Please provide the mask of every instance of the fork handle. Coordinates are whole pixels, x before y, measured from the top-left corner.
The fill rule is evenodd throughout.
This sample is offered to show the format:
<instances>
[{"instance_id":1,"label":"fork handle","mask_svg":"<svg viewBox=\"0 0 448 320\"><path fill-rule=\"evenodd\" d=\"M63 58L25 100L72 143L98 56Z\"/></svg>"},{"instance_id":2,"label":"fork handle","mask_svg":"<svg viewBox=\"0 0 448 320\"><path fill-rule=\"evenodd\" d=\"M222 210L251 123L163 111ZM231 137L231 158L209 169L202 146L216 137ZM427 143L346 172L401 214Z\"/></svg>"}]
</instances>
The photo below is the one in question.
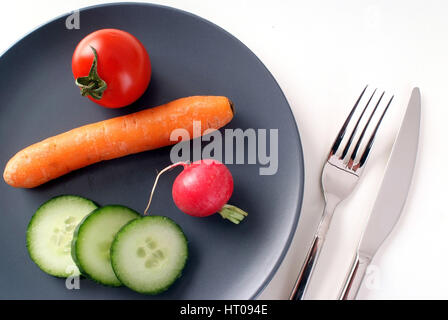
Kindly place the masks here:
<instances>
[{"instance_id":1,"label":"fork handle","mask_svg":"<svg viewBox=\"0 0 448 320\"><path fill-rule=\"evenodd\" d=\"M356 297L358 292L361 285L367 269L370 263L370 258L363 256L357 253L352 264L350 271L346 278L344 286L340 294L339 299L342 300L354 300Z\"/></svg>"},{"instance_id":2,"label":"fork handle","mask_svg":"<svg viewBox=\"0 0 448 320\"><path fill-rule=\"evenodd\" d=\"M291 294L289 300L302 300L305 292L307 288L312 274L323 245L325 238L315 234L313 241L309 250L307 254L306 259L302 267Z\"/></svg>"},{"instance_id":3,"label":"fork handle","mask_svg":"<svg viewBox=\"0 0 448 320\"><path fill-rule=\"evenodd\" d=\"M316 264L324 243L326 235L328 231L335 208L341 200L328 194L326 196L326 203L321 220L318 227L301 269L292 291L288 300L303 300L304 294L305 294Z\"/></svg>"}]
</instances>

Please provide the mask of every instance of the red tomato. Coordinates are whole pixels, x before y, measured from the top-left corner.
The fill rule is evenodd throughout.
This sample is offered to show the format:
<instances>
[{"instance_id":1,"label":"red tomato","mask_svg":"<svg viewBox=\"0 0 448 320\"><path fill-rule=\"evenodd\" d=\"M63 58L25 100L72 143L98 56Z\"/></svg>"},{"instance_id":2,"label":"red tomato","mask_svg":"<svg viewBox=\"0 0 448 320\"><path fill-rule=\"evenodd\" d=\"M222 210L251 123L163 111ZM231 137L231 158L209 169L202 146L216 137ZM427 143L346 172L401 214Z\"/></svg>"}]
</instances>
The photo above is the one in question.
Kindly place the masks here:
<instances>
[{"instance_id":1,"label":"red tomato","mask_svg":"<svg viewBox=\"0 0 448 320\"><path fill-rule=\"evenodd\" d=\"M117 108L126 106L136 101L144 92L147 88L149 84L151 76L151 65L149 55L140 41L135 37L129 33L121 30L113 29L103 29L94 32L88 35L79 43L74 52L72 60L72 70L78 86L81 88L81 93L86 96L91 100L105 107L112 108ZM93 65L92 69L92 64L96 64L96 73ZM97 59L95 62L95 50L97 55Z\"/></svg>"}]
</instances>

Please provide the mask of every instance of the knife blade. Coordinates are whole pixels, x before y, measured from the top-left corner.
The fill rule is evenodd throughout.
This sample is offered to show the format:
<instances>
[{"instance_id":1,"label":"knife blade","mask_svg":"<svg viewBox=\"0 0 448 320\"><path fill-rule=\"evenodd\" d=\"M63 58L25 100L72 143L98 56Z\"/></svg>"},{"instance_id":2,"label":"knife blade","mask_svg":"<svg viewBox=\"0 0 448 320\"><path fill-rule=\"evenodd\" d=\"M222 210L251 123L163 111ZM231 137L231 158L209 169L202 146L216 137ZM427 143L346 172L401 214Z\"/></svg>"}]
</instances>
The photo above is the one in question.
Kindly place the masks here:
<instances>
[{"instance_id":1,"label":"knife blade","mask_svg":"<svg viewBox=\"0 0 448 320\"><path fill-rule=\"evenodd\" d=\"M354 299L356 296L363 279L366 270L376 252L393 229L397 222L400 216L405 203L412 180L417 154L420 127L421 107L421 101L420 90L414 87L400 129L393 146L392 150L382 182L365 230L360 241L356 255L339 298L345 300Z\"/></svg>"}]
</instances>

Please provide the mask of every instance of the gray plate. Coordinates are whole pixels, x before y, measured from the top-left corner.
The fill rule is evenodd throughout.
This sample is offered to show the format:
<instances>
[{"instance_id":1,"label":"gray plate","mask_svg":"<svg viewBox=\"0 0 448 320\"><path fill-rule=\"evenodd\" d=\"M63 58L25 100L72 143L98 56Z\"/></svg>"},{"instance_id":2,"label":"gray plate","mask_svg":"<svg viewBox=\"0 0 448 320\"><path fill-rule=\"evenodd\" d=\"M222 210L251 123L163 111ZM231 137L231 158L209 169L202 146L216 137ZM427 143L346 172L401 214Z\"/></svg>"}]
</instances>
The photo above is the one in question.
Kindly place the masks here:
<instances>
[{"instance_id":1,"label":"gray plate","mask_svg":"<svg viewBox=\"0 0 448 320\"><path fill-rule=\"evenodd\" d=\"M81 290L67 290L63 279L54 278L43 273L29 258L25 244L25 236L27 225L33 213L40 204L52 197L61 194L76 194L90 198L100 204L123 204L140 211L144 209L156 172L170 163L168 147L97 164L74 172L34 189L16 189L0 182L0 298L19 299L131 299L148 298L171 299L254 299L269 282L285 255L297 225L302 200L304 171L301 144L296 124L287 101L273 77L252 52L234 37L217 26L194 15L171 8L146 4L114 4L90 7L80 11L80 30L66 30L64 16L56 19L35 30L17 43L0 58L0 141L2 148L0 163L3 168L11 156L24 147L45 138L78 126L161 104L176 98L192 95L226 95L234 101L237 115L226 128L279 128L279 168L277 174L270 176L259 176L259 165L228 165L235 179L235 191L230 201L251 213L245 222L237 226L216 215L200 219L185 215L176 208L171 198L171 185L178 171L166 174L160 181L152 207L152 213L169 216L181 226L189 239L190 257L182 277L166 292L155 297L141 295L124 288L107 288L88 280L81 280ZM152 80L148 91L132 106L118 110L103 108L80 96L79 91L75 86L71 70L71 57L77 43L86 35L98 29L110 27L126 30L139 38L150 54L153 70Z\"/></svg>"}]
</instances>

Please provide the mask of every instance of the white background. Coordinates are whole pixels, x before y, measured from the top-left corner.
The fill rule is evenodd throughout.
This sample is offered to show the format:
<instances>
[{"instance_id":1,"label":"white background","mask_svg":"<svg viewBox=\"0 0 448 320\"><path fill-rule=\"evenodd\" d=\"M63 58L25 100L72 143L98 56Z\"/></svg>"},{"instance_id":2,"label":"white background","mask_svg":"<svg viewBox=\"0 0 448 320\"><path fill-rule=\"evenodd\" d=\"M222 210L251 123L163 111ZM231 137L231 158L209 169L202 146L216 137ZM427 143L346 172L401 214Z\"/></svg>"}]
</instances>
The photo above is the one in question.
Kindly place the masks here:
<instances>
[{"instance_id":1,"label":"white background","mask_svg":"<svg viewBox=\"0 0 448 320\"><path fill-rule=\"evenodd\" d=\"M422 118L420 148L414 180L405 209L397 226L374 259L375 271L371 278L373 285L371 289L361 288L359 299L379 299L448 298L448 218L444 203L446 193L447 170L443 161L448 156L446 139L448 135L448 6L446 1L376 1L372 0L308 1L253 1L235 0L217 1L195 0L166 0L152 2L179 8L201 16L224 28L245 43L264 63L278 81L292 107L300 132L304 150L306 173L306 188L300 223L287 257L273 280L260 297L279 300L287 298L318 223L324 203L320 188L321 169L333 139L360 90L368 83L395 94L396 98L382 126L362 182L351 197L339 206L335 214L325 247L309 290L308 298L323 299L336 298L379 187L389 152L413 86L420 86L422 93ZM0 12L0 52L4 52L17 40L36 27L55 17L81 7L101 3L93 0L49 1L32 1L17 0L3 2Z\"/></svg>"}]
</instances>

